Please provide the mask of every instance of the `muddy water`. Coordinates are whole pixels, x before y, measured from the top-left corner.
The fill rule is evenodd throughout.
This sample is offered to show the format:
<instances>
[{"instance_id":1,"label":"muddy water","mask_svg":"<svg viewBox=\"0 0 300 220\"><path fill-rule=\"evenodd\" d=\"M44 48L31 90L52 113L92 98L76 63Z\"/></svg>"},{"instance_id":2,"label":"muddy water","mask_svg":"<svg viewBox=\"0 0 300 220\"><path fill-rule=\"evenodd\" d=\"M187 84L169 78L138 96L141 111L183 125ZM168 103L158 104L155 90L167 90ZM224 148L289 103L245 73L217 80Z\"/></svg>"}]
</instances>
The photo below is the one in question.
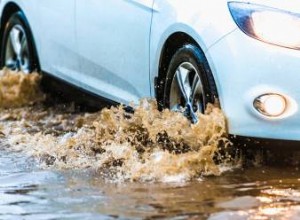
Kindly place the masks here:
<instances>
[{"instance_id":1,"label":"muddy water","mask_svg":"<svg viewBox=\"0 0 300 220\"><path fill-rule=\"evenodd\" d=\"M299 219L300 213L300 174L298 170L283 167L279 168L263 167L228 172L218 177L203 177L197 181L178 183L155 183L131 182L115 183L107 181L96 173L88 170L80 171L73 171L41 170L32 161L18 153L9 153L2 151L0 157L0 219L113 219L117 218L126 219L159 219L163 218L178 219Z\"/></svg>"},{"instance_id":2,"label":"muddy water","mask_svg":"<svg viewBox=\"0 0 300 220\"><path fill-rule=\"evenodd\" d=\"M45 98L38 88L40 79L39 75L25 75L5 72L0 79L3 97L0 101L2 108L0 115L0 219L92 219L96 218L111 219L117 218L130 219L134 218L139 219L151 218L196 219L298 219L300 215L300 176L297 156L289 166L264 166L256 161L251 167L243 168L243 156L231 157L232 147L226 137L226 119L218 108L211 106L207 109L206 115L199 114L199 124L193 125L180 114L168 111L158 112L154 101L142 100L139 106L135 106L135 113L128 113L121 107L107 109L94 113L79 112L73 104L62 104L50 105L42 102Z\"/></svg>"}]
</instances>

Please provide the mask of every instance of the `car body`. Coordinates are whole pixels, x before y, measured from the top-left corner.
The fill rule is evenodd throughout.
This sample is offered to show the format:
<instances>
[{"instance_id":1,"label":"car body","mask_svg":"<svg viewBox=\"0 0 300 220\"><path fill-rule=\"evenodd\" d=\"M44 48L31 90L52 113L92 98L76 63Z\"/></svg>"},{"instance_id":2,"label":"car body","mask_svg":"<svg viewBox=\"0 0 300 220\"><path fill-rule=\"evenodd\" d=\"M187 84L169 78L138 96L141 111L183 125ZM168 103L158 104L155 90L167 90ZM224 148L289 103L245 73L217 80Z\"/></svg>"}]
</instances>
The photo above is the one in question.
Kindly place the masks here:
<instances>
[{"instance_id":1,"label":"car body","mask_svg":"<svg viewBox=\"0 0 300 220\"><path fill-rule=\"evenodd\" d=\"M300 70L300 51L296 48L291 48L285 45L280 45L250 36L239 25L234 18L233 11L229 8L229 4L241 4L242 8L257 6L260 11L264 9L297 17L300 12L300 3L295 0L291 0L287 2L270 0L229 1L225 0L196 1L192 0L111 0L107 1L95 0L86 1L82 0L0 0L0 8L2 31L5 24L4 20L17 9L22 10L30 27L33 36L41 70L67 82L103 97L122 103L138 102L142 97L156 97L157 83L164 78L163 71L167 68L163 62L170 62L170 58L174 53L174 49L186 42L194 42L204 54L212 74L217 91L220 105L228 120L229 133L234 135L287 140L300 140L300 135L298 103L300 103L300 74L296 73ZM264 111L268 108L274 109L279 108L279 114L271 115ZM280 30L274 30L275 35Z\"/></svg>"}]
</instances>

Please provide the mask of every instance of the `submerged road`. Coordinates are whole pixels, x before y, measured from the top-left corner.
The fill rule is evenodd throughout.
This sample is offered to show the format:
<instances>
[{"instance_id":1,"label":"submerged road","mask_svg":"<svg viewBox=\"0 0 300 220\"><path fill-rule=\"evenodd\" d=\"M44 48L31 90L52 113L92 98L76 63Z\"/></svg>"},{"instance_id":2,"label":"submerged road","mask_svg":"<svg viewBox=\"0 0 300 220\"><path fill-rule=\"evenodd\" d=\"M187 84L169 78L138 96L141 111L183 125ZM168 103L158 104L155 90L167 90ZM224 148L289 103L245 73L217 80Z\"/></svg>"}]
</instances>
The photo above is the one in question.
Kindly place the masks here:
<instances>
[{"instance_id":1,"label":"submerged road","mask_svg":"<svg viewBox=\"0 0 300 220\"><path fill-rule=\"evenodd\" d=\"M165 219L300 219L300 187L299 152L281 151L279 155L257 152L250 155L239 155L234 159L223 153L219 154L218 148L227 145L225 118L220 110L212 108L206 117L200 116L200 123L191 129L190 122L180 114L166 111L162 113L157 110L154 102L143 101L134 114L125 112L121 107L94 113L90 113L80 110L73 104L45 102L23 107L15 107L1 110L0 115L0 219ZM29 100L33 97L22 96Z\"/></svg>"}]
</instances>

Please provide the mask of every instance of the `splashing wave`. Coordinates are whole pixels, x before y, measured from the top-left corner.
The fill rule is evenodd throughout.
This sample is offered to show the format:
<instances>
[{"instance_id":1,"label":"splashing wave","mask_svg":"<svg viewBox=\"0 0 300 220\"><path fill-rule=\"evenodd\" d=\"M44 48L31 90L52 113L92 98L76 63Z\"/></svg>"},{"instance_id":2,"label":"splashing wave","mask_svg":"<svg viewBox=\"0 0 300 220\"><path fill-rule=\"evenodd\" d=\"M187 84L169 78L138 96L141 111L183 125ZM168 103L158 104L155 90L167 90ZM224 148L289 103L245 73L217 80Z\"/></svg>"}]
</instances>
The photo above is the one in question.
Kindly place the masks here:
<instances>
[{"instance_id":1,"label":"splashing wave","mask_svg":"<svg viewBox=\"0 0 300 220\"><path fill-rule=\"evenodd\" d=\"M11 150L23 152L37 159L43 168L68 169L82 169L91 168L112 180L123 181L187 181L198 178L204 175L221 175L221 167L228 158L220 158L219 147L226 147L229 143L227 137L226 120L221 110L213 105L208 106L205 114L198 114L199 120L198 124L192 124L180 113L167 110L158 112L156 102L147 100L142 100L133 113L126 112L122 106L105 109L96 113L90 114L75 111L71 104L67 110L58 106L47 108L41 103L26 107L10 109L3 109L0 114L1 139L2 145ZM1 94L11 90L15 91L12 98L1 98L1 107L17 107L40 100L32 97L42 97L38 87L40 76L35 74L24 75L19 73L20 76L5 72L1 77L0 84L5 86Z\"/></svg>"}]
</instances>

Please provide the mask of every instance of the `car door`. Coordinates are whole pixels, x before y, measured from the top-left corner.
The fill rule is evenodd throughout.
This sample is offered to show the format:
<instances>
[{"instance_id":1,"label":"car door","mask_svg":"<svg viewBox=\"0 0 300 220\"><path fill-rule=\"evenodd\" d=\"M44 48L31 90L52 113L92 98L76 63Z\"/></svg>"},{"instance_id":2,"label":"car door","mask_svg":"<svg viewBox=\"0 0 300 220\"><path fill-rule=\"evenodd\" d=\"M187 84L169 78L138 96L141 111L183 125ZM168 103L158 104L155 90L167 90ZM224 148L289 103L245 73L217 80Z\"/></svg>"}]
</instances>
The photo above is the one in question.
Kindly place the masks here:
<instances>
[{"instance_id":1,"label":"car door","mask_svg":"<svg viewBox=\"0 0 300 220\"><path fill-rule=\"evenodd\" d=\"M35 2L39 4L40 22L40 54L40 62L43 70L56 76L64 79L69 82L76 83L80 82L78 78L80 67L78 58L78 54L76 42L75 17L75 0L44 0Z\"/></svg>"},{"instance_id":2,"label":"car door","mask_svg":"<svg viewBox=\"0 0 300 220\"><path fill-rule=\"evenodd\" d=\"M149 72L149 43L153 0L76 0L77 27L78 43L79 47L81 70L84 74L84 84L85 88L100 95L122 103L137 102L141 97L150 96Z\"/></svg>"}]
</instances>

